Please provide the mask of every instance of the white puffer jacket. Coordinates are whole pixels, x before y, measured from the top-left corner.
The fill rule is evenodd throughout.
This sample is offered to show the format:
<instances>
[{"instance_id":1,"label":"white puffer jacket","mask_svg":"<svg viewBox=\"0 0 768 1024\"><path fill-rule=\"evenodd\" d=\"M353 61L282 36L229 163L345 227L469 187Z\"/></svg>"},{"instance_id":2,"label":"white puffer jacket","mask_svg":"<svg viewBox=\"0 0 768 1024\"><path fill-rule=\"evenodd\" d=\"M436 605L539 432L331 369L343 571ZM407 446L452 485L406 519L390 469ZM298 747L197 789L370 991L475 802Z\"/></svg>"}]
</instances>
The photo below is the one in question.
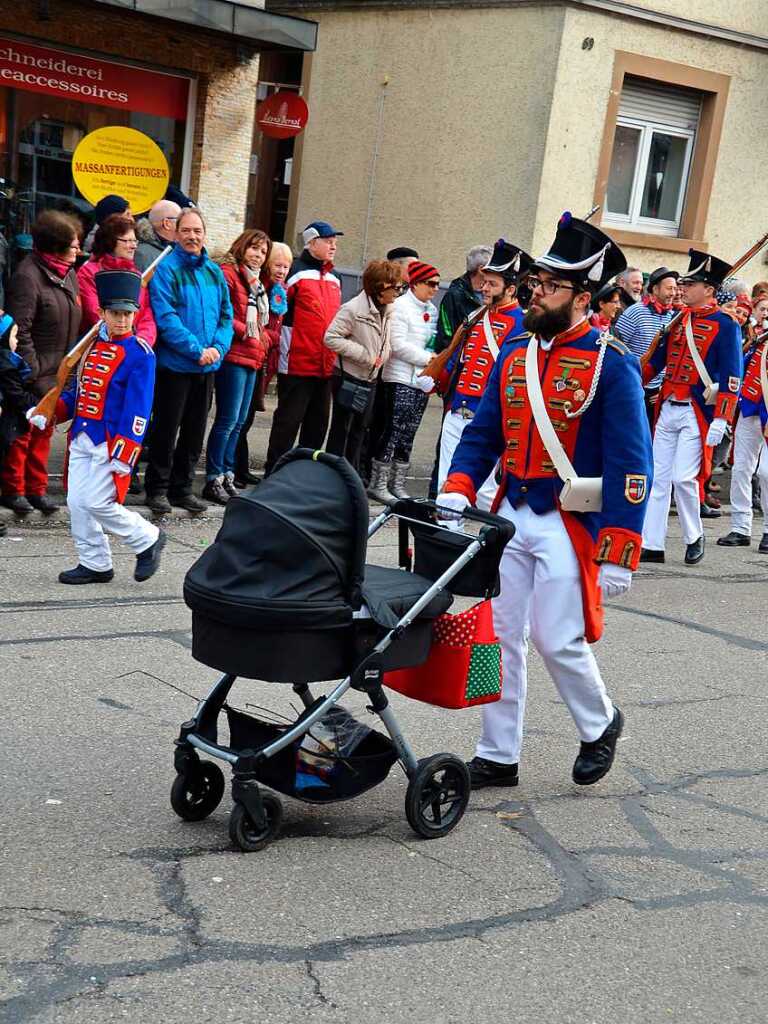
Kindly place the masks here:
<instances>
[{"instance_id":1,"label":"white puffer jacket","mask_svg":"<svg viewBox=\"0 0 768 1024\"><path fill-rule=\"evenodd\" d=\"M422 302L416 298L412 289L395 300L392 318L390 339L392 352L382 371L383 382L404 384L413 386L416 378L435 354L426 347L435 336L437 324L437 307L431 302Z\"/></svg>"}]
</instances>

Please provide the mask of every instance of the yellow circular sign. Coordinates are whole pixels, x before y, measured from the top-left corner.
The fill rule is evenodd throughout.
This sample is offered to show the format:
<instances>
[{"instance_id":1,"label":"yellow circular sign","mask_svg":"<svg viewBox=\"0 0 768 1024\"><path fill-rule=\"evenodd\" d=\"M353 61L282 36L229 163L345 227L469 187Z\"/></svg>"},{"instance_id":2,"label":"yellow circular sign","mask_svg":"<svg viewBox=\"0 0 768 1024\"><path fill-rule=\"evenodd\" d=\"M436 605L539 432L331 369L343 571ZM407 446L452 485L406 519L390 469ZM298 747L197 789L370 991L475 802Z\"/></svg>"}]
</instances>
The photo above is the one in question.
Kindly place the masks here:
<instances>
[{"instance_id":1,"label":"yellow circular sign","mask_svg":"<svg viewBox=\"0 0 768 1024\"><path fill-rule=\"evenodd\" d=\"M156 202L164 197L169 181L168 163L161 149L150 137L132 128L115 126L100 128L86 135L77 146L72 158L72 171L75 184L86 200L94 205L106 195L115 194L126 199L134 216L147 210Z\"/></svg>"}]
</instances>

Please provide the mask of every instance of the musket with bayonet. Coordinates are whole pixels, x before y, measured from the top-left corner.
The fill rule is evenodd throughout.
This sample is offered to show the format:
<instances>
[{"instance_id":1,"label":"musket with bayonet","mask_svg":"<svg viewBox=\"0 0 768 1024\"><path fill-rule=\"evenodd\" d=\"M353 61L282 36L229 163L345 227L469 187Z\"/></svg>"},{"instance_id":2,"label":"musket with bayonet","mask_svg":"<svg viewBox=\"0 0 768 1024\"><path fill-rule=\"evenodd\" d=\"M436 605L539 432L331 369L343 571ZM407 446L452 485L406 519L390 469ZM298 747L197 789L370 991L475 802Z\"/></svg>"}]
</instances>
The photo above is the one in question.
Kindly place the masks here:
<instances>
[{"instance_id":1,"label":"musket with bayonet","mask_svg":"<svg viewBox=\"0 0 768 1024\"><path fill-rule=\"evenodd\" d=\"M56 383L45 395L29 415L44 416L48 423L52 422L58 400L67 383L70 376L77 367L86 351L97 336L104 322L100 320L87 331L64 357L57 371L56 378ZM141 276L142 286L146 286L149 282L157 267L172 250L174 246L167 246L146 269Z\"/></svg>"},{"instance_id":2,"label":"musket with bayonet","mask_svg":"<svg viewBox=\"0 0 768 1024\"><path fill-rule=\"evenodd\" d=\"M668 337L672 330L681 320L686 310L680 310L670 321L656 332L646 352L640 359L641 368L644 368L657 349L660 343ZM732 276L736 273L760 252L768 242L768 231L730 267L727 276Z\"/></svg>"}]
</instances>

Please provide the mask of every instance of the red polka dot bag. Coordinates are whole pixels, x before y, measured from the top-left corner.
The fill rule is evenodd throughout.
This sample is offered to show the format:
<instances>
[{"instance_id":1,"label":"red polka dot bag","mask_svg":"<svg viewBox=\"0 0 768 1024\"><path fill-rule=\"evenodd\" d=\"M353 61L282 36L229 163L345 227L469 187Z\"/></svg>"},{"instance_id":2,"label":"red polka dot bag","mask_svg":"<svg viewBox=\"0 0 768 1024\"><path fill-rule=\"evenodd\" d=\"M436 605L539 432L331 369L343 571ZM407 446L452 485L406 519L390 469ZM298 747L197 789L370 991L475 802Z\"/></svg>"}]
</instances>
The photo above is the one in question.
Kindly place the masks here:
<instances>
[{"instance_id":1,"label":"red polka dot bag","mask_svg":"<svg viewBox=\"0 0 768 1024\"><path fill-rule=\"evenodd\" d=\"M383 684L410 698L448 709L459 709L500 700L502 683L501 648L494 630L491 601L485 600L464 612L441 615L434 621L432 641L429 656L423 664L385 673Z\"/></svg>"}]
</instances>

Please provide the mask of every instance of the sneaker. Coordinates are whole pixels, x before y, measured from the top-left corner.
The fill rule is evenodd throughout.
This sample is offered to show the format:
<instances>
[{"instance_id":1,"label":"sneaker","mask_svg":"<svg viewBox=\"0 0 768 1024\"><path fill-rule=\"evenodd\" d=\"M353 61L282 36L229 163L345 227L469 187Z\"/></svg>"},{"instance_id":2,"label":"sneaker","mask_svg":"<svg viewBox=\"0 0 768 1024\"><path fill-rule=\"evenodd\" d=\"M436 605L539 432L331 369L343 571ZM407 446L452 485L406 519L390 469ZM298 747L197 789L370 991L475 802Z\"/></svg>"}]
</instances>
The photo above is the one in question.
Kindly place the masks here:
<instances>
[{"instance_id":1,"label":"sneaker","mask_svg":"<svg viewBox=\"0 0 768 1024\"><path fill-rule=\"evenodd\" d=\"M24 516L33 511L33 507L24 495L3 495L1 500L3 505L13 511L16 516Z\"/></svg>"},{"instance_id":2,"label":"sneaker","mask_svg":"<svg viewBox=\"0 0 768 1024\"><path fill-rule=\"evenodd\" d=\"M58 511L60 506L46 494L38 495L27 495L27 500L32 507L45 515L50 515Z\"/></svg>"},{"instance_id":3,"label":"sneaker","mask_svg":"<svg viewBox=\"0 0 768 1024\"><path fill-rule=\"evenodd\" d=\"M162 551L166 544L167 538L165 533L161 530L155 543L147 549L136 556L136 565L134 575L134 579L139 582L145 581L155 574L159 567Z\"/></svg>"},{"instance_id":4,"label":"sneaker","mask_svg":"<svg viewBox=\"0 0 768 1024\"><path fill-rule=\"evenodd\" d=\"M222 484L224 489L230 497L235 496L239 493L239 489L236 487L233 476L225 475L222 481Z\"/></svg>"},{"instance_id":5,"label":"sneaker","mask_svg":"<svg viewBox=\"0 0 768 1024\"><path fill-rule=\"evenodd\" d=\"M154 512L160 514L167 515L172 512L172 507L166 495L162 494L147 495L146 504Z\"/></svg>"},{"instance_id":6,"label":"sneaker","mask_svg":"<svg viewBox=\"0 0 768 1024\"><path fill-rule=\"evenodd\" d=\"M221 505L226 505L231 495L227 490L222 480L214 478L207 482L202 492L202 498L213 503Z\"/></svg>"},{"instance_id":7,"label":"sneaker","mask_svg":"<svg viewBox=\"0 0 768 1024\"><path fill-rule=\"evenodd\" d=\"M76 585L82 585L96 583L108 583L113 579L114 573L112 569L104 571L94 571L80 564L75 568L70 570L64 571L59 574L58 581L63 584Z\"/></svg>"},{"instance_id":8,"label":"sneaker","mask_svg":"<svg viewBox=\"0 0 768 1024\"><path fill-rule=\"evenodd\" d=\"M476 756L466 764L469 770L472 789L478 789L493 786L517 786L519 782L518 769L518 764L507 764L495 762Z\"/></svg>"},{"instance_id":9,"label":"sneaker","mask_svg":"<svg viewBox=\"0 0 768 1024\"><path fill-rule=\"evenodd\" d=\"M579 753L574 764L572 773L573 781L578 785L592 785L605 776L610 770L614 761L616 744L623 730L624 718L618 707L614 707L614 715L611 723L600 737L594 741L581 743Z\"/></svg>"},{"instance_id":10,"label":"sneaker","mask_svg":"<svg viewBox=\"0 0 768 1024\"><path fill-rule=\"evenodd\" d=\"M176 498L169 498L170 502L172 506L182 508L193 514L198 514L207 511L209 507L206 502L202 500L193 494L189 494L180 496Z\"/></svg>"}]
</instances>

